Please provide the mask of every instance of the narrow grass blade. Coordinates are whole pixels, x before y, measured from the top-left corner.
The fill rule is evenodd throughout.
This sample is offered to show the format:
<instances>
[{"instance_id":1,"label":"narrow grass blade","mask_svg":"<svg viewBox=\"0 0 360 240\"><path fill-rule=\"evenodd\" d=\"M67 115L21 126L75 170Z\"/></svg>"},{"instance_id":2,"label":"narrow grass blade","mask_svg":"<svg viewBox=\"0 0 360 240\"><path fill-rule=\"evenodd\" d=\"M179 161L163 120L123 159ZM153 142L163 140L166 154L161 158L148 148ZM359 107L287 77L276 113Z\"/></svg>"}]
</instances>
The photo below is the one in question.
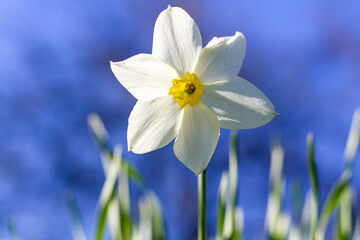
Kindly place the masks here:
<instances>
[{"instance_id":1,"label":"narrow grass blade","mask_svg":"<svg viewBox=\"0 0 360 240\"><path fill-rule=\"evenodd\" d=\"M231 132L230 136L229 151L229 167L228 174L226 192L225 209L225 213L222 234L223 239L233 239L236 234L235 232L236 228L236 215L235 217L236 211L236 206L238 191L238 159L237 154L238 156L237 143L237 132Z\"/></svg>"},{"instance_id":2,"label":"narrow grass blade","mask_svg":"<svg viewBox=\"0 0 360 240\"><path fill-rule=\"evenodd\" d=\"M304 204L302 210L301 220L301 224L307 233L310 227L311 211L311 189L307 191Z\"/></svg>"},{"instance_id":3,"label":"narrow grass blade","mask_svg":"<svg viewBox=\"0 0 360 240\"><path fill-rule=\"evenodd\" d=\"M270 237L274 236L276 231L276 225L280 210L280 205L278 200L276 199L275 194L274 195L271 191L268 196L267 203L266 215L265 220L265 228L267 231L267 235Z\"/></svg>"},{"instance_id":4,"label":"narrow grass blade","mask_svg":"<svg viewBox=\"0 0 360 240\"><path fill-rule=\"evenodd\" d=\"M311 239L316 239L316 235L319 213L319 208L318 201L314 192L313 189L311 189L310 194L310 207L311 211L310 212L310 233Z\"/></svg>"},{"instance_id":5,"label":"narrow grass blade","mask_svg":"<svg viewBox=\"0 0 360 240\"><path fill-rule=\"evenodd\" d=\"M123 169L126 169L127 173L129 177L130 178L135 181L139 185L143 187L147 187L147 182L145 180L137 170L127 163L130 162L126 159L123 159L123 161L121 163Z\"/></svg>"},{"instance_id":6,"label":"narrow grass blade","mask_svg":"<svg viewBox=\"0 0 360 240\"><path fill-rule=\"evenodd\" d=\"M152 219L153 239L160 240L164 240L165 238L165 228L162 210L161 204L157 196L154 192L150 192L146 195L151 203L152 215Z\"/></svg>"},{"instance_id":7,"label":"narrow grass blade","mask_svg":"<svg viewBox=\"0 0 360 240\"><path fill-rule=\"evenodd\" d=\"M315 196L312 189L309 189L307 192L304 205L303 208L301 220L302 226L302 235L307 239L315 239L318 217L318 205L317 205L315 200Z\"/></svg>"},{"instance_id":8,"label":"narrow grass blade","mask_svg":"<svg viewBox=\"0 0 360 240\"><path fill-rule=\"evenodd\" d=\"M108 202L101 206L100 213L98 218L96 231L96 235L95 239L98 240L104 239L103 238L105 231L106 224L108 213L109 206L111 201L115 196L115 195L116 194L112 195Z\"/></svg>"},{"instance_id":9,"label":"narrow grass blade","mask_svg":"<svg viewBox=\"0 0 360 240\"><path fill-rule=\"evenodd\" d=\"M145 196L140 199L138 204L139 208L139 239L144 240L152 240L153 233L152 230L152 223L151 210L151 206L147 198Z\"/></svg>"},{"instance_id":10,"label":"narrow grass blade","mask_svg":"<svg viewBox=\"0 0 360 240\"><path fill-rule=\"evenodd\" d=\"M309 169L311 177L311 181L314 197L315 195L315 200L318 205L319 188L318 181L318 179L317 166L316 166L314 150L314 137L312 133L309 133L307 137L307 149L308 159Z\"/></svg>"},{"instance_id":11,"label":"narrow grass blade","mask_svg":"<svg viewBox=\"0 0 360 240\"><path fill-rule=\"evenodd\" d=\"M121 157L119 158L116 157L115 161L112 161L109 167L109 170L107 174L106 179L101 192L100 197L100 203L104 205L105 203L109 201L110 197L114 194L116 185L117 178L121 168L120 169L121 163ZM117 151L121 152L122 150L121 146L116 146L115 149L119 149L115 151Z\"/></svg>"},{"instance_id":12,"label":"narrow grass blade","mask_svg":"<svg viewBox=\"0 0 360 240\"><path fill-rule=\"evenodd\" d=\"M354 113L352 122L350 130L345 149L344 156L345 169L352 169L355 156L359 146L360 132L360 108L358 108Z\"/></svg>"},{"instance_id":13,"label":"narrow grass blade","mask_svg":"<svg viewBox=\"0 0 360 240\"><path fill-rule=\"evenodd\" d=\"M108 134L104 125L100 117L95 113L90 113L88 116L88 123L90 131L92 132L96 139L98 144L100 147L102 151L109 155L111 155L111 151L110 148L107 143L108 141Z\"/></svg>"},{"instance_id":14,"label":"narrow grass blade","mask_svg":"<svg viewBox=\"0 0 360 240\"><path fill-rule=\"evenodd\" d=\"M270 187L273 188L281 182L284 157L284 151L279 138L273 138L272 137L270 147L271 145L271 160L270 173L269 177Z\"/></svg>"},{"instance_id":15,"label":"narrow grass blade","mask_svg":"<svg viewBox=\"0 0 360 240\"><path fill-rule=\"evenodd\" d=\"M108 204L108 208L107 215L108 224L110 232L111 239L114 240L123 240L122 233L120 226L121 226L120 217L121 213L119 199L114 195L112 196L115 196L111 198Z\"/></svg>"},{"instance_id":16,"label":"narrow grass blade","mask_svg":"<svg viewBox=\"0 0 360 240\"><path fill-rule=\"evenodd\" d=\"M131 231L125 231L128 229L123 229L122 226L123 224L129 222L123 216L122 218L123 213L123 209L121 205L121 201L125 198L125 202L130 202L129 197L129 192L127 172L126 169L122 168L122 147L118 145L114 149L113 154L113 158L112 163L119 163L115 166L109 165L114 168L114 176L111 176L112 188L111 198L109 199L109 203L107 218L109 228L111 236L111 239L116 240L130 239L131 235ZM124 194L122 195L118 194L120 189L124 189ZM118 187L116 189L116 182ZM111 170L110 168L109 174Z\"/></svg>"},{"instance_id":17,"label":"narrow grass blade","mask_svg":"<svg viewBox=\"0 0 360 240\"><path fill-rule=\"evenodd\" d=\"M235 212L235 229L234 234L232 240L239 240L243 238L244 224L244 212L242 208L240 207L236 207Z\"/></svg>"},{"instance_id":18,"label":"narrow grass blade","mask_svg":"<svg viewBox=\"0 0 360 240\"><path fill-rule=\"evenodd\" d=\"M302 237L301 231L299 227L294 225L290 227L289 236L288 235L288 240L299 240L306 239Z\"/></svg>"},{"instance_id":19,"label":"narrow grass blade","mask_svg":"<svg viewBox=\"0 0 360 240\"><path fill-rule=\"evenodd\" d=\"M316 231L318 218L319 204L319 191L318 176L314 150L314 137L312 133L308 133L307 138L307 151L308 161L310 176L311 185L310 198L311 209L310 222L310 233L311 239L315 239L316 235Z\"/></svg>"},{"instance_id":20,"label":"narrow grass blade","mask_svg":"<svg viewBox=\"0 0 360 240\"><path fill-rule=\"evenodd\" d=\"M243 230L244 222L244 213L242 208L240 207L236 207L234 212L230 212L230 208L226 206L225 220L224 225L223 236L220 236L220 239L229 240L237 240L242 239ZM234 217L234 224L232 224L232 217Z\"/></svg>"},{"instance_id":21,"label":"narrow grass blade","mask_svg":"<svg viewBox=\"0 0 360 240\"><path fill-rule=\"evenodd\" d=\"M330 192L327 197L324 204L320 217L318 229L318 233L320 236L324 236L328 221L333 212L335 211L344 193L345 193L349 183L349 181L351 174L348 172L344 172L340 180L335 185Z\"/></svg>"},{"instance_id":22,"label":"narrow grass blade","mask_svg":"<svg viewBox=\"0 0 360 240\"><path fill-rule=\"evenodd\" d=\"M238 156L237 143L237 133L235 132L231 132L230 139L229 161L229 180L230 188L231 212L235 212L236 201L237 199L238 179L238 159L237 154Z\"/></svg>"},{"instance_id":23,"label":"narrow grass blade","mask_svg":"<svg viewBox=\"0 0 360 240\"><path fill-rule=\"evenodd\" d=\"M283 191L285 186L285 182L282 178L282 170L283 166L284 152L280 142L280 139L276 138L271 138L271 163L269 177L269 185L270 189L268 197L267 209L266 213L265 226L269 239L284 239L286 236L289 227L284 225L287 219L282 212L282 205Z\"/></svg>"},{"instance_id":24,"label":"narrow grass blade","mask_svg":"<svg viewBox=\"0 0 360 240\"><path fill-rule=\"evenodd\" d=\"M289 232L291 221L291 217L289 213L281 213L281 214L278 219L276 233L277 238L275 239L283 239L285 240L287 237Z\"/></svg>"},{"instance_id":25,"label":"narrow grass blade","mask_svg":"<svg viewBox=\"0 0 360 240\"><path fill-rule=\"evenodd\" d=\"M197 176L198 180L198 240L206 240L207 235L206 234L207 229L206 226L206 207L207 209L206 200L206 187L207 183L206 178L206 168L204 171Z\"/></svg>"},{"instance_id":26,"label":"narrow grass blade","mask_svg":"<svg viewBox=\"0 0 360 240\"><path fill-rule=\"evenodd\" d=\"M116 196L116 183L118 174L119 174L121 162L121 157L119 158L114 158L114 161L111 162L108 170L105 182L100 195L99 206L99 211L100 213L98 219L98 223L96 233L96 239L98 240L103 239L103 237L105 230L106 222L108 214L108 209L110 204ZM121 147L115 147L115 152L119 152L114 155L118 155L121 156Z\"/></svg>"},{"instance_id":27,"label":"narrow grass blade","mask_svg":"<svg viewBox=\"0 0 360 240\"><path fill-rule=\"evenodd\" d=\"M300 240L303 238L300 226L301 226L301 219L302 203L302 199L301 184L299 180L295 179L292 183L292 190L293 195L292 202L292 220L291 225L289 231L288 239L291 240Z\"/></svg>"},{"instance_id":28,"label":"narrow grass blade","mask_svg":"<svg viewBox=\"0 0 360 240\"><path fill-rule=\"evenodd\" d=\"M350 239L352 232L352 198L353 194L351 188L347 186L343 193L340 200L340 209L338 217L337 226L337 239L344 240Z\"/></svg>"},{"instance_id":29,"label":"narrow grass blade","mask_svg":"<svg viewBox=\"0 0 360 240\"><path fill-rule=\"evenodd\" d=\"M121 172L118 177L118 193L117 195L119 199L120 209L121 228L122 238L125 239L130 239L132 235L133 227L133 223L131 213L131 203L129 185L128 170L123 168Z\"/></svg>"},{"instance_id":30,"label":"narrow grass blade","mask_svg":"<svg viewBox=\"0 0 360 240\"><path fill-rule=\"evenodd\" d=\"M219 240L223 239L224 227L225 218L226 202L226 198L227 194L229 177L227 171L223 171L219 186L218 195L217 212L218 210L217 219L217 238L215 239Z\"/></svg>"},{"instance_id":31,"label":"narrow grass blade","mask_svg":"<svg viewBox=\"0 0 360 240\"><path fill-rule=\"evenodd\" d=\"M140 227L135 225L133 229L133 235L131 239L132 240L142 240L141 237L141 233L139 228Z\"/></svg>"},{"instance_id":32,"label":"narrow grass blade","mask_svg":"<svg viewBox=\"0 0 360 240\"><path fill-rule=\"evenodd\" d=\"M113 151L112 151L108 142L109 137L105 127L100 117L95 113L92 113L88 115L88 123L90 131L92 132L101 150L102 154L102 161L105 173L106 174L108 168L113 158ZM147 186L146 182L142 177L138 171L137 171L132 167L128 164L128 160L124 159L121 163L123 169L127 169L128 172L128 176L142 186L146 187Z\"/></svg>"},{"instance_id":33,"label":"narrow grass blade","mask_svg":"<svg viewBox=\"0 0 360 240\"><path fill-rule=\"evenodd\" d=\"M293 197L292 201L293 215L293 220L298 224L300 223L302 206L302 198L303 200L302 193L301 184L299 180L294 180L292 183L292 189Z\"/></svg>"},{"instance_id":34,"label":"narrow grass blade","mask_svg":"<svg viewBox=\"0 0 360 240\"><path fill-rule=\"evenodd\" d=\"M63 200L67 208L68 212L70 216L71 223L71 227L73 238L75 240L85 240L87 239L84 228L79 209L74 196L73 193L66 191L68 192L64 192L63 196Z\"/></svg>"},{"instance_id":35,"label":"narrow grass blade","mask_svg":"<svg viewBox=\"0 0 360 240\"><path fill-rule=\"evenodd\" d=\"M353 240L360 240L360 219L357 219L356 225L355 226L354 233L352 239Z\"/></svg>"},{"instance_id":36,"label":"narrow grass blade","mask_svg":"<svg viewBox=\"0 0 360 240\"><path fill-rule=\"evenodd\" d=\"M14 222L11 218L8 218L7 221L7 226L9 231L12 238L12 240L20 240L19 234L15 223Z\"/></svg>"}]
</instances>

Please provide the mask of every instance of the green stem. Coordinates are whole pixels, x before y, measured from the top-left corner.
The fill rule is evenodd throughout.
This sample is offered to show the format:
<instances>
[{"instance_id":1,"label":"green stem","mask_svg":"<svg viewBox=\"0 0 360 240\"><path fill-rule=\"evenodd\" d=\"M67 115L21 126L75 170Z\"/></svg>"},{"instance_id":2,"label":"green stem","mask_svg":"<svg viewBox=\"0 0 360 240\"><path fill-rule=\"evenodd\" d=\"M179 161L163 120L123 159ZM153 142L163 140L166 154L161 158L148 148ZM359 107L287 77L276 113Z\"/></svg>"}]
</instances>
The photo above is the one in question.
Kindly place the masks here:
<instances>
[{"instance_id":1,"label":"green stem","mask_svg":"<svg viewBox=\"0 0 360 240\"><path fill-rule=\"evenodd\" d=\"M202 173L198 175L198 240L206 240L206 168Z\"/></svg>"}]
</instances>

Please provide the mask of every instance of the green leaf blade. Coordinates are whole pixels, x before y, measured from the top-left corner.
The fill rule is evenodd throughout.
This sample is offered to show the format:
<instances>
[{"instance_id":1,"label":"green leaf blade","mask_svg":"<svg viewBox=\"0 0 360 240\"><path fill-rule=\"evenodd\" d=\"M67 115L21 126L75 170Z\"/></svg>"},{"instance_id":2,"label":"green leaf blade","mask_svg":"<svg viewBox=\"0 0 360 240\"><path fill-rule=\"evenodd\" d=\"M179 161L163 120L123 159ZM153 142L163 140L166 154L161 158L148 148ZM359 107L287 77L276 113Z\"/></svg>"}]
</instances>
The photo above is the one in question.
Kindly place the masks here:
<instances>
[{"instance_id":1,"label":"green leaf blade","mask_svg":"<svg viewBox=\"0 0 360 240\"><path fill-rule=\"evenodd\" d=\"M348 172L344 172L341 178L333 187L328 195L326 199L320 215L318 230L319 233L322 237L324 234L330 217L336 209L339 204L341 199L343 195L346 191L347 190L351 174Z\"/></svg>"},{"instance_id":2,"label":"green leaf blade","mask_svg":"<svg viewBox=\"0 0 360 240\"><path fill-rule=\"evenodd\" d=\"M345 149L344 155L344 159L345 169L348 170L352 170L354 163L355 156L358 150L360 139L360 108L359 108L355 110L350 130Z\"/></svg>"},{"instance_id":3,"label":"green leaf blade","mask_svg":"<svg viewBox=\"0 0 360 240\"><path fill-rule=\"evenodd\" d=\"M74 196L73 193L66 191L63 195L63 200L67 208L68 212L70 216L72 234L74 240L85 240L87 239L84 228L79 209Z\"/></svg>"}]
</instances>

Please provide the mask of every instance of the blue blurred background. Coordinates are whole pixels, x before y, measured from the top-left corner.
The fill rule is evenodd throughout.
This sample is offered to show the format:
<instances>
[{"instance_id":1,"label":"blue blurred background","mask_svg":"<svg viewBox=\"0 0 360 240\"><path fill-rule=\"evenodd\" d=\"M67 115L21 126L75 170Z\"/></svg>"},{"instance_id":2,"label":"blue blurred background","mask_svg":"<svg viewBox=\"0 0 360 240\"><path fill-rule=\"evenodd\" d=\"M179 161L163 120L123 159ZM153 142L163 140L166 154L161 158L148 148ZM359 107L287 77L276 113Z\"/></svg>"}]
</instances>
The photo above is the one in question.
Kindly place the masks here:
<instances>
[{"instance_id":1,"label":"blue blurred background","mask_svg":"<svg viewBox=\"0 0 360 240\"><path fill-rule=\"evenodd\" d=\"M158 14L170 4L184 8L196 21L202 34L204 46L214 36L232 36L237 30L243 32L247 40L247 52L240 75L256 85L269 97L280 114L267 125L257 129L240 131L239 204L245 209L245 239L260 239L264 237L263 229L268 189L269 153L269 139L272 133L281 134L285 151L284 172L289 184L295 178L308 187L308 178L305 146L307 131L314 131L321 184L320 194L322 199L341 172L341 160L354 109L360 105L360 1L319 1L307 0L295 2L283 0L279 1L193 0L170 1L160 0L48 1L0 0L0 237L9 237L4 220L10 215L15 221L23 239L71 239L69 220L61 196L65 188L73 191L78 201L88 236L92 237L94 233L97 199L104 181L104 177L98 149L87 127L87 114L96 111L103 120L114 143L126 144L127 119L136 100L117 82L110 69L108 61L119 61L139 53L151 53L153 27ZM197 198L196 177L175 158L171 145L146 155L138 155L128 152L123 153L141 173L162 200L170 239L191 239L196 236L197 214ZM221 172L227 168L229 130L222 130L218 146L208 168L208 209L209 233L214 235L216 196ZM354 182L359 192L360 169L357 163Z\"/></svg>"}]
</instances>

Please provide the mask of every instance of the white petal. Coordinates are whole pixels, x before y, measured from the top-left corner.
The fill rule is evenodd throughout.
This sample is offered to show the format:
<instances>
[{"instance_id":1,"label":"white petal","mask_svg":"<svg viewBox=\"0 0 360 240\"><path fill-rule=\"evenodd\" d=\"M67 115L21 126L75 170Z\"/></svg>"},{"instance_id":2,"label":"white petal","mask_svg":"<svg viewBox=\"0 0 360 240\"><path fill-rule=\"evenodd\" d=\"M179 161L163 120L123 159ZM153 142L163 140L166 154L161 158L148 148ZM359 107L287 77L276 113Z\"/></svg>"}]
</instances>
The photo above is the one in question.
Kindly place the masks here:
<instances>
[{"instance_id":1,"label":"white petal","mask_svg":"<svg viewBox=\"0 0 360 240\"><path fill-rule=\"evenodd\" d=\"M117 79L135 98L144 101L148 101L155 98L168 95L169 89L172 85L172 80L178 77L176 70L174 69L162 60L149 54L138 54L124 61L118 62L111 62L111 68Z\"/></svg>"},{"instance_id":2,"label":"white petal","mask_svg":"<svg viewBox=\"0 0 360 240\"><path fill-rule=\"evenodd\" d=\"M159 57L175 68L180 76L184 76L186 71L193 72L194 68L202 47L202 39L198 27L194 21L183 9L176 7L169 7L169 8L161 13L156 21L154 30L152 54Z\"/></svg>"},{"instance_id":3,"label":"white petal","mask_svg":"<svg viewBox=\"0 0 360 240\"><path fill-rule=\"evenodd\" d=\"M239 73L243 60L245 56L246 44L245 38L243 34L239 32L235 32L237 33L231 37L213 38L203 50L201 51L198 62L194 71L203 83L207 83L215 81L221 79L229 78L235 76Z\"/></svg>"},{"instance_id":4,"label":"white petal","mask_svg":"<svg viewBox=\"0 0 360 240\"><path fill-rule=\"evenodd\" d=\"M273 106L269 99L256 87L245 79L239 77L235 77L229 81L205 86L201 102L215 113L218 117L222 128L233 129L248 129L261 126L269 122L276 114Z\"/></svg>"},{"instance_id":5,"label":"white petal","mask_svg":"<svg viewBox=\"0 0 360 240\"><path fill-rule=\"evenodd\" d=\"M187 167L196 174L200 174L207 166L215 150L219 138L220 130L220 125L216 115L200 103L199 105L195 105L194 107L188 106L184 108L184 114L180 130L174 144L174 152L178 159Z\"/></svg>"},{"instance_id":6,"label":"white petal","mask_svg":"<svg viewBox=\"0 0 360 240\"><path fill-rule=\"evenodd\" d=\"M180 127L183 111L180 111L179 107L175 100L170 95L165 97L158 98L148 102L144 102L138 101L135 106L130 115L127 136L128 146L128 150L140 154L152 151L160 148L170 143L174 139L178 132Z\"/></svg>"}]
</instances>

